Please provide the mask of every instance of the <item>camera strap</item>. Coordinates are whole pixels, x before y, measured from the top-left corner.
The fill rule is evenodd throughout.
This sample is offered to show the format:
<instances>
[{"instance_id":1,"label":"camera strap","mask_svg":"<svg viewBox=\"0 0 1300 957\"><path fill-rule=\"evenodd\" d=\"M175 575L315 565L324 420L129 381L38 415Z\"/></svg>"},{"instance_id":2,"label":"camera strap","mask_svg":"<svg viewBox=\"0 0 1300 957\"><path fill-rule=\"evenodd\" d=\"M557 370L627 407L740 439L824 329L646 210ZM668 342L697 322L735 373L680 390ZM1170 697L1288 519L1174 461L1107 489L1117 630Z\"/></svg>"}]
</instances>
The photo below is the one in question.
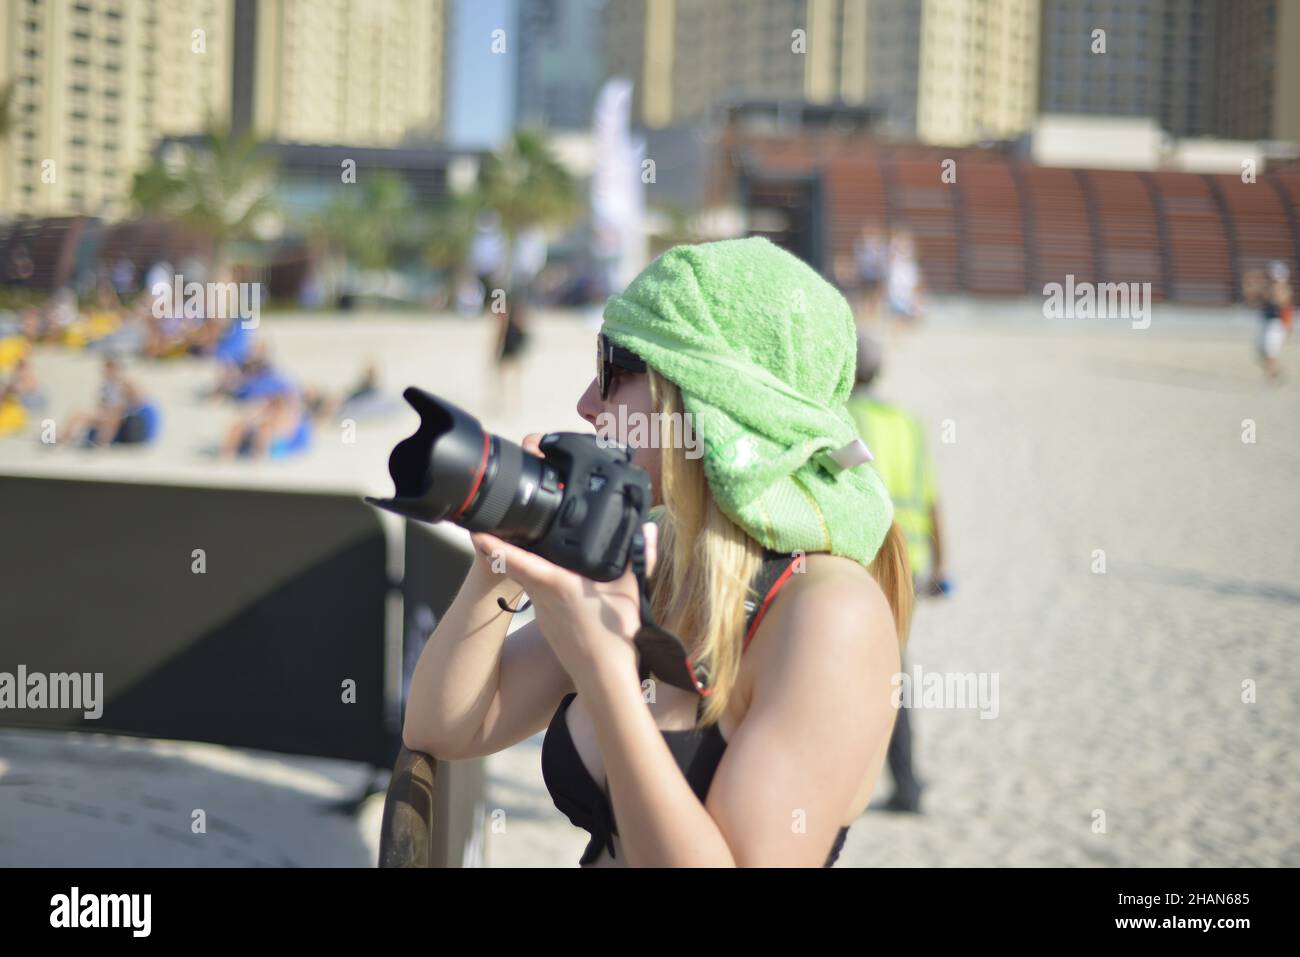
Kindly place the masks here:
<instances>
[{"instance_id":1,"label":"camera strap","mask_svg":"<svg viewBox=\"0 0 1300 957\"><path fill-rule=\"evenodd\" d=\"M642 682L652 674L673 686L697 693L703 698L711 694L708 672L703 666L693 662L685 646L678 637L656 624L651 606L646 569L646 550L643 532L638 528L633 537L631 551L631 565L638 584L641 607L641 626L633 640L639 654L639 671Z\"/></svg>"},{"instance_id":2,"label":"camera strap","mask_svg":"<svg viewBox=\"0 0 1300 957\"><path fill-rule=\"evenodd\" d=\"M707 697L711 692L707 669L692 660L680 638L656 624L650 602L646 565L645 540L639 528L633 536L631 551L631 564L639 587L641 626L633 640L639 655L639 675L642 682L652 675L674 686ZM524 611L531 603L531 599L512 609L503 598L498 597L497 604L504 611L513 614Z\"/></svg>"}]
</instances>

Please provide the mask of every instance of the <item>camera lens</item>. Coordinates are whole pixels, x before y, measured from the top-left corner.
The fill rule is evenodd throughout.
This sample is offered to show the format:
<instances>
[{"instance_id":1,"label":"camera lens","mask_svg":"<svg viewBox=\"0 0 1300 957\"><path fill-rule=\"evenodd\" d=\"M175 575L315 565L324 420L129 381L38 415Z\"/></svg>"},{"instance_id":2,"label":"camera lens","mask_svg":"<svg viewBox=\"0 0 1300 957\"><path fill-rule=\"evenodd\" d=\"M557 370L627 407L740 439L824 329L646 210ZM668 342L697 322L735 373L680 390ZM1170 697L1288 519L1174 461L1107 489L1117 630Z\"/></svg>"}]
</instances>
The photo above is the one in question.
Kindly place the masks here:
<instances>
[{"instance_id":1,"label":"camera lens","mask_svg":"<svg viewBox=\"0 0 1300 957\"><path fill-rule=\"evenodd\" d=\"M541 458L528 453L520 446L496 436L491 436L487 469L479 492L458 523L472 531L492 531L504 538L528 542L538 539L544 534L561 502L558 478L553 468Z\"/></svg>"},{"instance_id":2,"label":"camera lens","mask_svg":"<svg viewBox=\"0 0 1300 957\"><path fill-rule=\"evenodd\" d=\"M479 421L461 409L413 386L404 391L405 398L420 415L421 423L415 434L397 444L389 458L389 470L397 490L393 499L366 499L371 503L402 515L426 522L450 521L472 531L487 531L512 541L531 542L543 536L559 507L562 497L558 475L543 459L526 452L519 445L484 431Z\"/></svg>"}]
</instances>

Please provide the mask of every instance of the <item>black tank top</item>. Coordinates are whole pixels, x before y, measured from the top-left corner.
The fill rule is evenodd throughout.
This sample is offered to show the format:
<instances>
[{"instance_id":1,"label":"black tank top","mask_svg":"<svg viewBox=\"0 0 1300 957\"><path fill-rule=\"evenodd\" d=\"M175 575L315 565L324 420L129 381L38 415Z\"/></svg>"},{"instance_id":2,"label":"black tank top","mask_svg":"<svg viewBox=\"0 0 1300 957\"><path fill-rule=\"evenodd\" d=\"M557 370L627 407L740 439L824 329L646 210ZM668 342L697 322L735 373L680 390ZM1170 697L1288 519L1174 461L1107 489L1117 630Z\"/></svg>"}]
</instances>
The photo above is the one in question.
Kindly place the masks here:
<instances>
[{"instance_id":1,"label":"black tank top","mask_svg":"<svg viewBox=\"0 0 1300 957\"><path fill-rule=\"evenodd\" d=\"M543 738L541 762L544 781L556 807L567 816L573 825L589 832L591 837L579 863L585 866L596 861L605 848L616 857L613 839L617 829L608 792L593 780L569 734L566 713L577 693L568 693L561 702ZM662 730L661 734L695 794L703 804L727 744L715 723L706 729ZM787 554L765 550L763 565L750 588L750 598L746 601L747 629L743 654L776 593L788 580L794 568L794 559ZM849 829L841 826L824 867L832 867L842 849ZM705 704L701 697L697 710L697 723Z\"/></svg>"}]
</instances>

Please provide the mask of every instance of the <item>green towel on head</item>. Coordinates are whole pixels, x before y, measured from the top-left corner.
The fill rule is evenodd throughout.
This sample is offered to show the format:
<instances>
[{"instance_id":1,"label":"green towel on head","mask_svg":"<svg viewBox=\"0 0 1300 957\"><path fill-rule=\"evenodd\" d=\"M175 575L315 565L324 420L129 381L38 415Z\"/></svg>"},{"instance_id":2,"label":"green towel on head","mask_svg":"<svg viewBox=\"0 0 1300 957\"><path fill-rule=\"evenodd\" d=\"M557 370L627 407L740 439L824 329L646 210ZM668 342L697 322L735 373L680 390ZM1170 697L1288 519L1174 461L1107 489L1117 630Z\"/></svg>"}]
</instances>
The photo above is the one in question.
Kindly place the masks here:
<instances>
[{"instance_id":1,"label":"green towel on head","mask_svg":"<svg viewBox=\"0 0 1300 957\"><path fill-rule=\"evenodd\" d=\"M805 263L762 237L674 247L661 255L605 307L602 331L612 342L629 349L678 386L704 452L704 470L717 505L760 544L780 552L825 551L870 563L892 523L893 509L880 477L868 463L841 469L827 455L859 439L845 403L855 381L856 335L851 309L841 294Z\"/></svg>"}]
</instances>

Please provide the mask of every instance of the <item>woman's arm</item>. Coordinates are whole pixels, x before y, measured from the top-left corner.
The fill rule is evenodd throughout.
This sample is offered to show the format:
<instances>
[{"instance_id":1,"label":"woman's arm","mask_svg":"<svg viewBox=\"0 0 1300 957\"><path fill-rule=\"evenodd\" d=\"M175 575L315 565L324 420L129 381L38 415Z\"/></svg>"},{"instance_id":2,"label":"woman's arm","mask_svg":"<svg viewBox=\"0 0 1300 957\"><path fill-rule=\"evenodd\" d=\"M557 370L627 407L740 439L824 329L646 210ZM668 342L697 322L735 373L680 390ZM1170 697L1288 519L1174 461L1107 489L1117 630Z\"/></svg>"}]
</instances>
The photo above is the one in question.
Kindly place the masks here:
<instances>
[{"instance_id":1,"label":"woman's arm","mask_svg":"<svg viewBox=\"0 0 1300 957\"><path fill-rule=\"evenodd\" d=\"M515 608L521 602L522 586L502 574L494 573L489 562L476 552L472 568L453 602L423 648L410 685L402 739L408 748L453 761L495 753L545 728L559 699L574 686L534 621L506 637L512 616L497 606L498 596Z\"/></svg>"},{"instance_id":2,"label":"woman's arm","mask_svg":"<svg viewBox=\"0 0 1300 957\"><path fill-rule=\"evenodd\" d=\"M838 568L790 585L792 595L774 604L747 654L757 656L751 701L742 724L733 732L708 794L707 806L701 804L678 768L641 697L634 676L611 668L579 689L593 718L627 862L632 866L822 866L868 772L882 761L896 714L890 702L891 680L899 668L897 639L887 601L878 586L865 589L861 575Z\"/></svg>"},{"instance_id":3,"label":"woman's arm","mask_svg":"<svg viewBox=\"0 0 1300 957\"><path fill-rule=\"evenodd\" d=\"M483 537L474 534L474 560L458 594L422 650L413 675L406 706L403 735L405 746L448 760L472 758L499 752L545 728L561 697L573 689L573 682L534 620L506 637L513 616L496 604L499 597L513 608L520 605L523 587L506 573L502 556L482 551ZM529 433L520 442L526 452L540 456L540 433Z\"/></svg>"}]
</instances>

